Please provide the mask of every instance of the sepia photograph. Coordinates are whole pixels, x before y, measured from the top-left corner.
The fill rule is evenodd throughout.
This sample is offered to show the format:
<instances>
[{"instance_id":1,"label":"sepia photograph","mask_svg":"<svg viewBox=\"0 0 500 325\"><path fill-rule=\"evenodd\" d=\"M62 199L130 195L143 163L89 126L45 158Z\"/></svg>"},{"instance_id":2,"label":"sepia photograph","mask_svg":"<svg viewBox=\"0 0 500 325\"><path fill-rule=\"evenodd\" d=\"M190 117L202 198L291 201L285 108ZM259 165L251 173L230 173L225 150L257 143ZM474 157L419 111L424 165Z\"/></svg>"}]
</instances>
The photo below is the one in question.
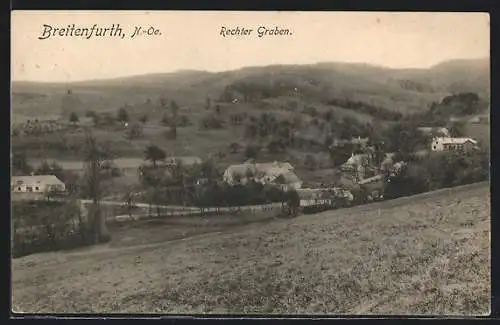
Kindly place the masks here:
<instances>
[{"instance_id":1,"label":"sepia photograph","mask_svg":"<svg viewBox=\"0 0 500 325\"><path fill-rule=\"evenodd\" d=\"M488 316L491 310L490 155L490 19L487 13L448 12L136 11L31 11L11 11L11 181L11 313L16 314L118 314L278 316L321 315Z\"/></svg>"}]
</instances>

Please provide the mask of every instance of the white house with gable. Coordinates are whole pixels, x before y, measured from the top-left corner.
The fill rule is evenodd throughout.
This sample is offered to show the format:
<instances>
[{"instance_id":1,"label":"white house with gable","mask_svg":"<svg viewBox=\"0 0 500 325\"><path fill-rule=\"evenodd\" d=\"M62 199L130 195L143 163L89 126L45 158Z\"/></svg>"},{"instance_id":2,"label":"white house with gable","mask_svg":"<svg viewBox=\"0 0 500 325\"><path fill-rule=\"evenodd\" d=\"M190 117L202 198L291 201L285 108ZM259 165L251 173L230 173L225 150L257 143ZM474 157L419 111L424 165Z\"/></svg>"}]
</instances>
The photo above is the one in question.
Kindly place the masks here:
<instances>
[{"instance_id":1,"label":"white house with gable","mask_svg":"<svg viewBox=\"0 0 500 325\"><path fill-rule=\"evenodd\" d=\"M54 175L35 175L31 176L11 176L11 191L15 193L28 193L32 192L37 193L43 193L51 191L57 191L61 192L65 191L65 184Z\"/></svg>"},{"instance_id":2,"label":"white house with gable","mask_svg":"<svg viewBox=\"0 0 500 325\"><path fill-rule=\"evenodd\" d=\"M432 140L431 146L431 151L468 151L473 149L477 147L477 141L471 138L461 138L441 137L437 137Z\"/></svg>"}]
</instances>

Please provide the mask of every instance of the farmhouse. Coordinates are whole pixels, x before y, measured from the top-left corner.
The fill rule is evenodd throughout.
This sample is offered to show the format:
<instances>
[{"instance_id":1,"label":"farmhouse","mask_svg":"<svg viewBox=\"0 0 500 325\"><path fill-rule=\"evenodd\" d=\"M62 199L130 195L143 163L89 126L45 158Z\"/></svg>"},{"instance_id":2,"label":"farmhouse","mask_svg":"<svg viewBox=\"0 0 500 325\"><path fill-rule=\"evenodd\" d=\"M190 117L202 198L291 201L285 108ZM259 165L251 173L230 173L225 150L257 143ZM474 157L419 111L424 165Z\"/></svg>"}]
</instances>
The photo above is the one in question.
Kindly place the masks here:
<instances>
[{"instance_id":1,"label":"farmhouse","mask_svg":"<svg viewBox=\"0 0 500 325\"><path fill-rule=\"evenodd\" d=\"M247 162L243 164L229 166L224 173L223 178L225 182L232 185L238 183L244 184L251 180L265 184L275 184L279 186L284 190L301 188L302 182L293 171L293 167L290 163L284 162L278 162L276 161L271 163L257 163Z\"/></svg>"},{"instance_id":2,"label":"farmhouse","mask_svg":"<svg viewBox=\"0 0 500 325\"><path fill-rule=\"evenodd\" d=\"M460 151L468 151L474 149L477 145L477 141L473 139L469 138L460 138L442 137L438 137L433 139L431 146L431 151L449 151L453 150Z\"/></svg>"},{"instance_id":3,"label":"farmhouse","mask_svg":"<svg viewBox=\"0 0 500 325\"><path fill-rule=\"evenodd\" d=\"M51 191L57 191L61 192L65 191L65 184L61 181L54 175L35 175L33 176L12 176L11 181L11 191L15 193L43 193Z\"/></svg>"}]
</instances>

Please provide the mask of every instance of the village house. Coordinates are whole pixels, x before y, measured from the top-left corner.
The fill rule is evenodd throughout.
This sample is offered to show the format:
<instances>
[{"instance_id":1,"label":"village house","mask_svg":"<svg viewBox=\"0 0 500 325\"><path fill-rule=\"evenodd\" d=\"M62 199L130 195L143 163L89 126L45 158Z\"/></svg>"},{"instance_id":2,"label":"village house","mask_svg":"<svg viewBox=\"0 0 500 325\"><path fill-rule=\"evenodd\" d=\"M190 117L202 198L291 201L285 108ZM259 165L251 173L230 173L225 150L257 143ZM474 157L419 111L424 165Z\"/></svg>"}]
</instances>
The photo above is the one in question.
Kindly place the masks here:
<instances>
[{"instance_id":1,"label":"village house","mask_svg":"<svg viewBox=\"0 0 500 325\"><path fill-rule=\"evenodd\" d=\"M11 176L11 191L14 193L44 193L52 191L62 192L65 191L65 184L54 175L35 175L31 176Z\"/></svg>"},{"instance_id":2,"label":"village house","mask_svg":"<svg viewBox=\"0 0 500 325\"><path fill-rule=\"evenodd\" d=\"M271 184L276 185L285 190L296 189L302 187L302 182L293 171L294 169L290 163L284 162L278 162L277 161L270 163L257 163L247 162L243 164L229 166L223 174L223 180L230 185L238 184L236 183L245 184L251 180L264 184Z\"/></svg>"},{"instance_id":3,"label":"village house","mask_svg":"<svg viewBox=\"0 0 500 325\"><path fill-rule=\"evenodd\" d=\"M469 138L461 138L441 137L437 137L432 140L431 149L433 151L453 151L451 150L460 151L469 151L477 147L477 141L473 139Z\"/></svg>"}]
</instances>

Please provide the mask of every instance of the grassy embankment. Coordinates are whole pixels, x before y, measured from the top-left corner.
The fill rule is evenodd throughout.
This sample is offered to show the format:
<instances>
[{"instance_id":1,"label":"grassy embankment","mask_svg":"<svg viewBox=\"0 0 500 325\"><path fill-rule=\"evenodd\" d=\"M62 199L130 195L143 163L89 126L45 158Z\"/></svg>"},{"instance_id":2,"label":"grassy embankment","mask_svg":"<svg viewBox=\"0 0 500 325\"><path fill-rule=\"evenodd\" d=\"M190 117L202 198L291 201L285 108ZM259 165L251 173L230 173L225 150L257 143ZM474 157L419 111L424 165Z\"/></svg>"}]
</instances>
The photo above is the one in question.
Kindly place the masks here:
<instances>
[{"instance_id":1,"label":"grassy embankment","mask_svg":"<svg viewBox=\"0 0 500 325\"><path fill-rule=\"evenodd\" d=\"M28 312L118 312L141 313L293 313L372 314L489 314L490 286L490 187L482 183L454 189L447 189L412 197L304 216L291 220L276 219L264 225L254 224L228 230L212 229L213 233L182 239L171 235L178 225L168 224L117 230L110 245L63 253L44 253L13 260L13 310Z\"/></svg>"}]
</instances>

